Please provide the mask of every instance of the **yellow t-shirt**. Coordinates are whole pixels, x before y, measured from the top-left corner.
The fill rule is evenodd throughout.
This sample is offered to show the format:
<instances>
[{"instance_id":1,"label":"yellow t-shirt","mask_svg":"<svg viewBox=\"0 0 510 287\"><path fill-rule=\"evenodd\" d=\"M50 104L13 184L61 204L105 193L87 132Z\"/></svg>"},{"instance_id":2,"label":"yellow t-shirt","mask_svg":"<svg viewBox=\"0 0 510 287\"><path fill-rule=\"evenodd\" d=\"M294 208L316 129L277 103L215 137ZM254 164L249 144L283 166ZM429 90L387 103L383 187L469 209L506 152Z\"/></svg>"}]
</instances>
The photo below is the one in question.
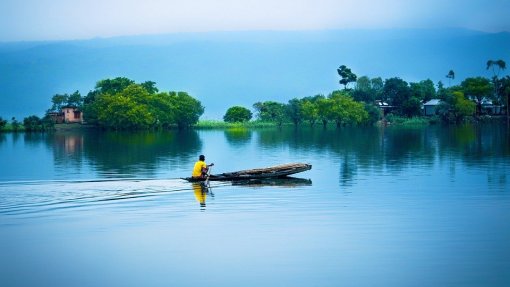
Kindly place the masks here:
<instances>
[{"instance_id":1,"label":"yellow t-shirt","mask_svg":"<svg viewBox=\"0 0 510 287\"><path fill-rule=\"evenodd\" d=\"M205 206L206 199L207 195L207 193L204 189L201 184L193 184L194 194L197 201L199 202L201 206Z\"/></svg>"},{"instance_id":2,"label":"yellow t-shirt","mask_svg":"<svg viewBox=\"0 0 510 287\"><path fill-rule=\"evenodd\" d=\"M194 166L192 174L192 177L201 177L202 175L202 168L207 168L207 166L205 162L203 161L197 161Z\"/></svg>"}]
</instances>

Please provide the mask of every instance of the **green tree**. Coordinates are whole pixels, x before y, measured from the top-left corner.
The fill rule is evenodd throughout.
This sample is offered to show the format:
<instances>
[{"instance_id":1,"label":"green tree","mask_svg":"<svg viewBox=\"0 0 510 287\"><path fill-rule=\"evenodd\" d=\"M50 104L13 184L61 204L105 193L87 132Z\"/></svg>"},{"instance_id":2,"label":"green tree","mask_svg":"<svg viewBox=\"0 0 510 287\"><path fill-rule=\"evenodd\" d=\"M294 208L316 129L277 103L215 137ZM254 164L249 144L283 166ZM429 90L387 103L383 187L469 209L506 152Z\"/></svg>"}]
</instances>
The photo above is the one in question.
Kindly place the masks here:
<instances>
[{"instance_id":1,"label":"green tree","mask_svg":"<svg viewBox=\"0 0 510 287\"><path fill-rule=\"evenodd\" d=\"M98 105L97 113L98 124L110 129L145 129L151 127L155 122L155 117L151 114L148 106L145 102L148 96L148 92L143 88L138 85L133 84L122 91L113 95L109 94L102 95L94 104Z\"/></svg>"},{"instance_id":2,"label":"green tree","mask_svg":"<svg viewBox=\"0 0 510 287\"><path fill-rule=\"evenodd\" d=\"M116 94L121 92L129 86L136 83L132 80L124 77L116 77L118 78L110 79L105 79L101 80L96 83L95 89L98 93L105 94L109 94L111 95Z\"/></svg>"},{"instance_id":3,"label":"green tree","mask_svg":"<svg viewBox=\"0 0 510 287\"><path fill-rule=\"evenodd\" d=\"M146 81L141 84L142 87L146 89L149 94L155 94L159 92L158 88L156 87L156 83L152 81Z\"/></svg>"},{"instance_id":4,"label":"green tree","mask_svg":"<svg viewBox=\"0 0 510 287\"><path fill-rule=\"evenodd\" d=\"M354 100L363 102L370 103L374 102L376 98L376 94L373 88L372 87L372 83L370 79L366 76L362 76L357 79L355 88L353 89L352 93Z\"/></svg>"},{"instance_id":5,"label":"green tree","mask_svg":"<svg viewBox=\"0 0 510 287\"><path fill-rule=\"evenodd\" d=\"M289 100L288 104L286 106L286 111L287 115L290 119L296 126L302 122L303 120L303 116L302 101L296 98Z\"/></svg>"},{"instance_id":6,"label":"green tree","mask_svg":"<svg viewBox=\"0 0 510 287\"><path fill-rule=\"evenodd\" d=\"M492 80L493 86L493 99L495 102L495 104L500 104L502 101L502 96L500 93L501 89L500 86L502 83L499 79L499 73L504 70L506 69L506 65L505 61L501 60L489 60L487 63L487 70L491 68L492 68L493 76Z\"/></svg>"},{"instance_id":7,"label":"green tree","mask_svg":"<svg viewBox=\"0 0 510 287\"><path fill-rule=\"evenodd\" d=\"M61 111L62 107L63 107L68 104L67 103L69 98L69 95L67 94L55 94L52 98L51 100L52 104L51 110L57 112Z\"/></svg>"},{"instance_id":8,"label":"green tree","mask_svg":"<svg viewBox=\"0 0 510 287\"><path fill-rule=\"evenodd\" d=\"M261 121L276 122L280 127L286 119L286 110L284 104L272 101L267 101L265 102L258 102L253 105L254 108L257 112L257 116Z\"/></svg>"},{"instance_id":9,"label":"green tree","mask_svg":"<svg viewBox=\"0 0 510 287\"><path fill-rule=\"evenodd\" d=\"M448 77L448 83L449 87L451 85L451 81L455 79L455 72L452 70L450 70L446 76L447 79Z\"/></svg>"},{"instance_id":10,"label":"green tree","mask_svg":"<svg viewBox=\"0 0 510 287\"><path fill-rule=\"evenodd\" d=\"M43 121L38 116L34 115L24 118L23 123L23 125L26 131L40 131L44 130Z\"/></svg>"},{"instance_id":11,"label":"green tree","mask_svg":"<svg viewBox=\"0 0 510 287\"><path fill-rule=\"evenodd\" d=\"M344 90L347 90L347 85L352 82L356 82L357 76L351 70L351 69L344 65L341 65L337 70L338 75L341 77L341 78L339 82L340 84L344 85Z\"/></svg>"},{"instance_id":12,"label":"green tree","mask_svg":"<svg viewBox=\"0 0 510 287\"><path fill-rule=\"evenodd\" d=\"M176 109L175 114L175 120L177 125L179 129L183 129L191 126L197 123L200 117L204 112L204 108L200 101L192 97L186 92L170 92L170 95L173 101L173 105L174 105Z\"/></svg>"},{"instance_id":13,"label":"green tree","mask_svg":"<svg viewBox=\"0 0 510 287\"><path fill-rule=\"evenodd\" d=\"M374 98L377 100L382 100L382 95L384 87L384 82L381 77L371 78L371 86L374 93Z\"/></svg>"},{"instance_id":14,"label":"green tree","mask_svg":"<svg viewBox=\"0 0 510 287\"><path fill-rule=\"evenodd\" d=\"M488 79L481 77L477 77L473 78L466 78L461 84L464 94L469 98L475 99L477 106L476 112L478 116L481 112L482 102L483 98L490 98L492 93L492 87L491 83Z\"/></svg>"},{"instance_id":15,"label":"green tree","mask_svg":"<svg viewBox=\"0 0 510 287\"><path fill-rule=\"evenodd\" d=\"M335 91L329 95L329 103L330 107L328 113L329 119L336 122L337 127L347 124L359 124L365 122L368 118L368 114L364 107L362 103L354 101L349 95L342 91Z\"/></svg>"},{"instance_id":16,"label":"green tree","mask_svg":"<svg viewBox=\"0 0 510 287\"><path fill-rule=\"evenodd\" d=\"M443 121L448 122L454 122L459 123L468 116L472 116L475 112L476 104L472 101L466 99L462 91L451 91L453 92L448 92L447 96L443 99L437 109L439 115Z\"/></svg>"},{"instance_id":17,"label":"green tree","mask_svg":"<svg viewBox=\"0 0 510 287\"><path fill-rule=\"evenodd\" d=\"M175 125L180 129L186 128L196 123L205 110L200 102L184 92L159 92L156 86L155 82L149 81L139 84L127 78L116 78L114 79L105 79L100 81L96 84L96 88L88 93L84 100L84 109L85 120L90 123L110 129L137 129L160 128L168 128Z\"/></svg>"},{"instance_id":18,"label":"green tree","mask_svg":"<svg viewBox=\"0 0 510 287\"><path fill-rule=\"evenodd\" d=\"M368 118L367 119L367 123L374 124L378 121L380 120L381 116L381 109L380 109L373 104L369 103L365 103L364 106L364 108L367 113Z\"/></svg>"},{"instance_id":19,"label":"green tree","mask_svg":"<svg viewBox=\"0 0 510 287\"><path fill-rule=\"evenodd\" d=\"M303 120L308 121L312 127L313 126L319 118L319 111L317 103L317 100L325 97L322 95L317 95L313 97L308 97L304 98L301 100L302 104L302 110Z\"/></svg>"},{"instance_id":20,"label":"green tree","mask_svg":"<svg viewBox=\"0 0 510 287\"><path fill-rule=\"evenodd\" d=\"M150 113L154 116L154 127L159 128L169 128L172 124L176 122L176 110L175 101L173 101L169 93L160 93L152 94L148 93L151 95L147 99L147 104L149 108Z\"/></svg>"},{"instance_id":21,"label":"green tree","mask_svg":"<svg viewBox=\"0 0 510 287\"><path fill-rule=\"evenodd\" d=\"M238 106L234 106L229 108L223 118L224 122L246 122L251 120L252 116L252 112L248 109L244 107Z\"/></svg>"},{"instance_id":22,"label":"green tree","mask_svg":"<svg viewBox=\"0 0 510 287\"><path fill-rule=\"evenodd\" d=\"M509 125L510 123L510 112L509 114L510 108L509 110L510 102L510 76L503 77L505 78L500 79L500 85L498 85L498 93L500 96L500 101L501 103L505 103L506 107L507 121Z\"/></svg>"},{"instance_id":23,"label":"green tree","mask_svg":"<svg viewBox=\"0 0 510 287\"><path fill-rule=\"evenodd\" d=\"M421 101L428 101L434 98L436 98L436 92L434 84L430 79L426 79L428 80L421 81L418 83L411 83L410 86L412 93L412 97L414 97Z\"/></svg>"},{"instance_id":24,"label":"green tree","mask_svg":"<svg viewBox=\"0 0 510 287\"><path fill-rule=\"evenodd\" d=\"M487 62L487 66L486 68L487 70L492 69L493 73L493 77L494 77L498 78L501 71L506 69L506 65L505 61L500 59L501 60L488 60Z\"/></svg>"},{"instance_id":25,"label":"green tree","mask_svg":"<svg viewBox=\"0 0 510 287\"><path fill-rule=\"evenodd\" d=\"M81 107L83 102L83 99L79 91L78 90L73 93L74 94L68 95L66 105L68 106L77 107Z\"/></svg>"},{"instance_id":26,"label":"green tree","mask_svg":"<svg viewBox=\"0 0 510 287\"><path fill-rule=\"evenodd\" d=\"M324 128L328 127L327 126L328 121L330 121L333 117L331 107L332 109L331 99L327 98L320 98L318 99L317 99L316 103L319 119L322 123Z\"/></svg>"},{"instance_id":27,"label":"green tree","mask_svg":"<svg viewBox=\"0 0 510 287\"><path fill-rule=\"evenodd\" d=\"M383 100L391 102L389 103L396 107L396 111L399 115L404 116L410 117L415 116L420 114L421 108L421 104L420 100L415 96L413 96L412 91L407 82L399 78L391 78L386 80L384 85L383 92Z\"/></svg>"}]
</instances>

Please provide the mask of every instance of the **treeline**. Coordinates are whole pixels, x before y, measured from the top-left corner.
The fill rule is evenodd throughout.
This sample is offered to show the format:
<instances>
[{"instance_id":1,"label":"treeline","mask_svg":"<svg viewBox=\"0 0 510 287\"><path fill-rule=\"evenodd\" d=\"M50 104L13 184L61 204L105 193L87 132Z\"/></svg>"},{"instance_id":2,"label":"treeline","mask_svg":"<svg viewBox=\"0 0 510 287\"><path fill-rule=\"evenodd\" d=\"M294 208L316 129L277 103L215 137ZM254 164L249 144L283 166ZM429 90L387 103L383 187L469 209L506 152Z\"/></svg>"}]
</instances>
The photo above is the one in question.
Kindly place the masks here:
<instances>
[{"instance_id":1,"label":"treeline","mask_svg":"<svg viewBox=\"0 0 510 287\"><path fill-rule=\"evenodd\" d=\"M290 123L297 125L304 123L312 125L319 123L325 126L331 122L338 126L349 125L372 124L382 119L390 119L395 117L412 118L423 115L423 104L432 99L439 99L440 103L436 108L436 118L449 123L456 123L475 118L484 113L482 106L485 102L506 110L507 116L510 99L510 76L500 77L499 74L506 69L506 63L502 60L488 60L486 68L494 74L491 79L483 77L473 77L467 78L457 85L451 85L455 78L455 72L451 69L446 76L448 80L448 88L441 80L436 84L429 79L418 82L409 83L398 77L383 79L379 77L371 78L364 76L359 77L343 64L337 70L343 89L333 92L326 96L320 94L308 97L292 99L286 103L272 101L258 102L252 105L258 120L279 125ZM24 119L22 124L12 117L10 124L0 117L0 130L16 130L38 131L52 129L55 121L48 114L60 112L66 106L76 107L83 112L85 122L98 127L108 129L164 129L174 127L181 129L195 125L204 111L202 103L185 92L159 92L155 82L149 81L138 83L124 77L100 80L93 89L84 97L77 91L71 94L58 94L51 97L52 106L42 119L36 116L31 116ZM226 122L246 122L252 119L254 113L245 107L235 106L228 109L222 119Z\"/></svg>"},{"instance_id":2,"label":"treeline","mask_svg":"<svg viewBox=\"0 0 510 287\"><path fill-rule=\"evenodd\" d=\"M449 87L445 87L444 83L440 81L435 85L431 79L409 83L398 77L389 78L384 80L380 77L370 78L366 76L357 77L349 68L344 65L340 66L337 71L340 78L339 83L343 86L343 90L333 92L327 96L319 95L299 99L295 98L285 103L270 101L254 103L253 107L259 120L273 122L279 125L286 123L293 123L297 125L303 122L307 122L312 125L320 121L324 126L329 122L334 122L337 126L351 124L372 124L386 116L390 118L396 117L411 118L423 115L423 104L433 99L439 99L440 103L436 108L436 117L445 122L461 122L469 118L474 118L483 114L482 103L487 101L498 107L506 107L506 115L508 111L510 95L510 76L499 77L500 72L506 69L506 63L502 60L488 60L486 69L492 71L493 75L492 79L481 77L475 77L467 78L458 85L450 85L455 79L455 72L451 69L446 76ZM247 108L236 106L227 110L223 121L230 122L250 121L252 114Z\"/></svg>"},{"instance_id":3,"label":"treeline","mask_svg":"<svg viewBox=\"0 0 510 287\"><path fill-rule=\"evenodd\" d=\"M78 107L83 112L85 123L107 129L162 129L174 127L185 128L195 124L203 113L204 109L200 102L185 92L160 92L156 86L156 82L148 81L141 83L136 83L132 80L124 77L119 77L112 79L105 79L97 82L95 89L91 91L83 98L78 91L70 95L65 94L53 96L52 101L53 105L49 112L57 112L66 106Z\"/></svg>"},{"instance_id":4,"label":"treeline","mask_svg":"<svg viewBox=\"0 0 510 287\"><path fill-rule=\"evenodd\" d=\"M45 116L46 117L41 118L35 115L24 118L22 122L18 121L15 117L12 117L10 123L6 120L0 117L0 131L10 131L14 132L23 131L43 131L52 130L54 125L53 121L49 117Z\"/></svg>"},{"instance_id":5,"label":"treeline","mask_svg":"<svg viewBox=\"0 0 510 287\"><path fill-rule=\"evenodd\" d=\"M51 99L52 106L47 111L45 117L41 118L35 115L25 118L22 124L13 117L10 125L0 117L0 130L23 131L41 131L53 129L57 117L64 107L74 107L83 113L84 120L87 124L106 129L125 130L153 129L186 128L197 123L199 118L204 113L204 108L199 101L185 92L159 92L155 82L149 81L139 83L124 77L117 78L100 80L93 89L83 98L78 90L71 94L56 94Z\"/></svg>"}]
</instances>

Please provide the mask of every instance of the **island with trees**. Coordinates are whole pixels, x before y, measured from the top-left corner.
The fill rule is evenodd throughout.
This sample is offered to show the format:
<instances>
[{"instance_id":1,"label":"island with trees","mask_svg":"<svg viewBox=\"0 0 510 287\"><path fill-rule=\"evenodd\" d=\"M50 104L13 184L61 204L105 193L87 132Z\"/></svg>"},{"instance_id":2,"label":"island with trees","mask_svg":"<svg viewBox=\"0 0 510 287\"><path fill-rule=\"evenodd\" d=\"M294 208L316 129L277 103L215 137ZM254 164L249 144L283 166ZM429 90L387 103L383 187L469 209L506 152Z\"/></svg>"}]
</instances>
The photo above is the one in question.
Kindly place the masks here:
<instances>
[{"instance_id":1,"label":"island with trees","mask_svg":"<svg viewBox=\"0 0 510 287\"><path fill-rule=\"evenodd\" d=\"M86 96L82 97L79 91L69 94L56 94L51 99L52 105L43 118L34 115L24 118L22 122L13 117L10 122L0 116L0 131L44 131L53 130L57 122L70 122L63 113L64 108L71 108L79 117L80 124L86 123L88 127L112 130L146 130L200 128L214 127L245 126L321 125L325 127L332 125L339 127L350 125L396 124L409 122L428 123L442 122L447 123L477 122L492 118L505 119L509 123L510 83L510 76L500 76L507 64L502 60L488 60L485 68L493 73L492 79L481 77L469 77L454 86L455 72L451 69L445 76L448 81L448 88L440 81L436 84L430 79L409 83L398 77L383 79L379 77L358 76L344 64L337 69L341 88L326 95L319 94L301 98L294 98L285 103L274 101L257 102L252 105L256 120L252 121L254 114L250 109L239 105L228 108L223 117L223 121L198 121L204 112L201 102L185 92L179 91L160 92L155 82L149 81L139 83L124 77L100 80Z\"/></svg>"}]
</instances>

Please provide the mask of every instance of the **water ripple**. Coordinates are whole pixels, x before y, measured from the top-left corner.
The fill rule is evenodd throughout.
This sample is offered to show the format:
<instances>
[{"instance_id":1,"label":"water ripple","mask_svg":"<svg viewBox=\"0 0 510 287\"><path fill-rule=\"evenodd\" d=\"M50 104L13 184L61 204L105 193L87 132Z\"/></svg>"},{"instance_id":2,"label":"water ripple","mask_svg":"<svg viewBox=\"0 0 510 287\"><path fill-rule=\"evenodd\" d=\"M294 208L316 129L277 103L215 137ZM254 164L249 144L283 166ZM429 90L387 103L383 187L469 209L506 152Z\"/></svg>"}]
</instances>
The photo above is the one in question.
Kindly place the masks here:
<instances>
[{"instance_id":1,"label":"water ripple","mask_svg":"<svg viewBox=\"0 0 510 287\"><path fill-rule=\"evenodd\" d=\"M122 201L136 200L139 201L149 200L159 196L192 191L192 185L184 180L176 179L165 180L145 179L109 179L107 180L88 180L66 181L28 181L4 182L0 183L0 215L22 215L88 207L93 207L113 203L118 204ZM217 183L212 186L221 186L221 183Z\"/></svg>"}]
</instances>

